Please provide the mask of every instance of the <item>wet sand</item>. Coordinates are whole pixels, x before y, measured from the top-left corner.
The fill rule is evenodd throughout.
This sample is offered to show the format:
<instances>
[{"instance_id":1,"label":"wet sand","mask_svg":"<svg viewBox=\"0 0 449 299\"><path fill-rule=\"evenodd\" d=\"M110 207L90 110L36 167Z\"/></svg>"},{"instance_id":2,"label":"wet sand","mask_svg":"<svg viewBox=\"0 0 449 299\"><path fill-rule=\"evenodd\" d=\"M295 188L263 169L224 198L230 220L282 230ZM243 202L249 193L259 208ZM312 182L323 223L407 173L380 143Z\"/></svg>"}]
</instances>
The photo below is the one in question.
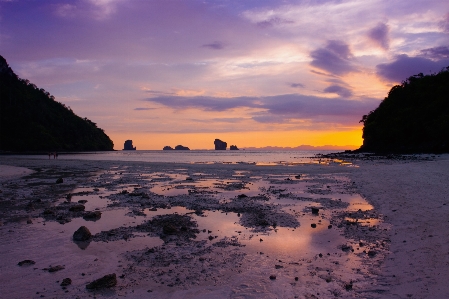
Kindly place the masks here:
<instances>
[{"instance_id":1,"label":"wet sand","mask_svg":"<svg viewBox=\"0 0 449 299\"><path fill-rule=\"evenodd\" d=\"M449 258L448 218L449 200L449 157L445 155L428 161L353 161L354 165L345 164L280 166L172 164L95 161L13 159L1 156L0 164L28 168L33 171L20 178L9 177L0 184L0 222L0 287L5 298L83 298L92 297L169 298L449 298L449 290L446 283ZM117 273L117 286L107 290L87 291L86 284L109 273ZM83 225L87 226L94 238L86 244L75 243L72 239L73 232ZM83 219L88 211L101 211L101 218L94 221ZM59 285L64 278L71 278L72 284L63 288ZM31 265L17 266L18 262L29 259L36 262ZM49 267L60 265L65 269L49 273ZM312 213L312 207L320 208L318 214ZM81 203L85 211L75 211ZM63 183L55 184L61 176Z\"/></svg>"}]
</instances>

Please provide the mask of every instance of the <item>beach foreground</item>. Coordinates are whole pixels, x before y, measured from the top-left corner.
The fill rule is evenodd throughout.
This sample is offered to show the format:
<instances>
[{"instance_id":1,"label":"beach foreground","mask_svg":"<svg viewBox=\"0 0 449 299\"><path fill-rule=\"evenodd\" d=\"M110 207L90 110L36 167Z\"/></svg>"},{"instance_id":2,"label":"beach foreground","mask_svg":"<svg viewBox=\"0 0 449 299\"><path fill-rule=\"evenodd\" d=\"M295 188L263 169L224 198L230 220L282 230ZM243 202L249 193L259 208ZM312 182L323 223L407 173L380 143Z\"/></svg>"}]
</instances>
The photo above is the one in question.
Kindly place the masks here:
<instances>
[{"instance_id":1,"label":"beach foreground","mask_svg":"<svg viewBox=\"0 0 449 299\"><path fill-rule=\"evenodd\" d=\"M222 165L66 160L38 160L30 158L0 157L0 258L0 287L5 298L83 298L92 297L169 298L448 298L447 271L449 264L449 194L449 155L423 159L405 160L354 160L352 165L339 163L286 166L261 166L242 164ZM118 277L116 286L109 289L86 290L88 283L113 272ZM85 242L73 242L73 233L81 226L86 226L94 236ZM71 284L61 286L64 278L70 278Z\"/></svg>"}]
</instances>

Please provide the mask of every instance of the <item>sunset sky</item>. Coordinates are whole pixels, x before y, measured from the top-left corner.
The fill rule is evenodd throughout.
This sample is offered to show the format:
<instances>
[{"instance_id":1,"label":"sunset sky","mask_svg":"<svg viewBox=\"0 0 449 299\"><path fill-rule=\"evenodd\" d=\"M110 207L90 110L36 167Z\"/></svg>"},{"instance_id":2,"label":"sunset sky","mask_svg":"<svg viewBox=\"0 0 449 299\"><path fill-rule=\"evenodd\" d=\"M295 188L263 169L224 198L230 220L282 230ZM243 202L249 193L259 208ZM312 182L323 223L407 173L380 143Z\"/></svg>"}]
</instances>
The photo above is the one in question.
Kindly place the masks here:
<instances>
[{"instance_id":1,"label":"sunset sky","mask_svg":"<svg viewBox=\"0 0 449 299\"><path fill-rule=\"evenodd\" d=\"M321 145L362 145L360 118L379 105L392 86L414 74L436 72L449 65L449 2L440 0L354 0L350 1L198 0L0 0L0 53L19 76L50 92L57 100L71 107L77 115L91 119L111 137L117 149L122 149L125 139L132 139L137 149L161 149L166 145L175 146L179 144L195 149L212 149L215 137L242 147Z\"/></svg>"}]
</instances>

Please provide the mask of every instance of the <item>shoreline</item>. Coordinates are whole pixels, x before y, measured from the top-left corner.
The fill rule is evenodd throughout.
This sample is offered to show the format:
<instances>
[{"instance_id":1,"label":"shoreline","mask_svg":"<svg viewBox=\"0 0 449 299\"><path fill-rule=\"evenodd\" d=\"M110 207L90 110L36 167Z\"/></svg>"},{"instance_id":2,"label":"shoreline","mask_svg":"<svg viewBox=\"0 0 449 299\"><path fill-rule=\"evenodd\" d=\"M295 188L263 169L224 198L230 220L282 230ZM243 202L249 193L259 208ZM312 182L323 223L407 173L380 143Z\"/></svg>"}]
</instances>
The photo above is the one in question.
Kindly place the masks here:
<instances>
[{"instance_id":1,"label":"shoreline","mask_svg":"<svg viewBox=\"0 0 449 299\"><path fill-rule=\"evenodd\" d=\"M221 276L222 282L187 288L170 287L161 293L156 291L151 293L155 298L161 295L168 296L174 292L181 297L195 298L194 291L203 294L215 295L219 298L243 293L250 297L256 295L271 298L270 296L287 297L297 294L307 294L317 297L316 293L334 289L335 294L325 293L330 297L335 295L368 298L405 298L409 295L420 298L435 294L445 297L449 294L449 290L445 285L445 270L448 264L447 252L443 250L448 247L449 236L443 231L448 225L437 219L445 218L445 207L449 208L449 199L445 196L449 191L444 184L448 181L449 163L447 156L443 156L434 161L399 161L385 160L353 162L360 167L328 166L310 164L290 167L280 166L225 165L189 164L145 163L145 169L162 170L167 173L176 169L189 169L189 174L203 172L214 173L224 178L229 177L235 171L250 171L257 175L269 173L280 175L297 172L313 174L320 181L330 174L331 181L326 179L329 184L339 176L348 176L355 184L351 188L368 200L379 214L380 228L372 237L378 239L377 247L372 247L377 253L376 258L360 258L364 255L341 252L342 257L352 257L366 267L365 278L344 268L332 266L331 259L318 258L317 253L304 253L304 257L311 259L312 264L321 263L324 268L333 271L337 271L341 274L331 276L334 282L326 283L324 278L309 277L310 274L300 278L299 283L288 281L298 273L306 274L307 265L283 264L279 271L281 275L274 282L267 278L267 274L274 271L262 267L264 271L253 269L257 274L251 274L246 270L244 275L250 284L256 282L260 289L250 287L245 293L234 277L228 274ZM53 165L46 165L46 160L21 159L14 161L0 156L0 165L4 163L31 167L35 169L45 168L64 173L63 169L75 171L78 181L67 181L66 190L56 197L67 193L69 189L85 184L96 177L99 172L119 166L138 171L140 162L99 161L85 160L59 160ZM241 239L238 244L247 244L245 249L227 245L221 250L221 254L238 254L241 266L234 265L237 269L243 265L249 269L253 268L252 263L261 263L260 257L251 253L248 248L256 246ZM348 217L335 210L342 215L337 217L330 214L323 214L323 221L331 221L335 226L343 224L343 228L338 230L340 235L349 240L361 234L350 226L347 230L341 217ZM126 287L119 281L116 293L133 298L144 297L149 294L145 288L136 284ZM5 238L4 230L8 227L26 234L26 224L21 220L13 221L0 227L0 231ZM435 201L424 204L419 200L426 195L426 188L432 188ZM57 223L55 229L82 223L82 219L74 218L71 222L62 226ZM196 220L209 219L213 216L212 210L205 209L205 218L195 218ZM83 290L81 283L77 289L78 295L82 297L90 295ZM279 283L284 286L288 285L289 295L276 288ZM176 251L168 242L164 250L176 255ZM301 223L300 229L304 230L308 222L306 218L299 218ZM135 242L139 243L144 239L134 238L121 246ZM33 217L33 222L38 221L43 224L54 226L49 220L42 222ZM139 276L131 271L126 275L138 280ZM265 258L262 264L272 264L271 258ZM309 281L314 283L316 287L301 285ZM93 242L95 248L100 249L102 242ZM7 241L0 248L11 248ZM351 283L351 291L344 290L347 284ZM108 198L119 200L120 196L112 195ZM1 286L6 283L3 275L0 279ZM410 265L409 256L412 256L414 266ZM97 275L107 268L103 265ZM267 236L264 242L270 242L271 237ZM283 234L288 232L280 227L280 232ZM186 263L186 269L195 265ZM297 262L296 258L290 258L290 262ZM12 269L22 271L15 265ZM77 256L78 250L70 253ZM111 251L115 247L109 242ZM139 176L132 176L131 182ZM431 242L431 249L425 244ZM422 267L426 262L430 267ZM127 178L121 173L118 177ZM352 278L357 278L352 285ZM327 211L335 211L328 207ZM116 260L119 256L110 258ZM403 199L406 193L407 200ZM315 293L310 291L315 288ZM437 217L436 221L431 217Z\"/></svg>"}]
</instances>

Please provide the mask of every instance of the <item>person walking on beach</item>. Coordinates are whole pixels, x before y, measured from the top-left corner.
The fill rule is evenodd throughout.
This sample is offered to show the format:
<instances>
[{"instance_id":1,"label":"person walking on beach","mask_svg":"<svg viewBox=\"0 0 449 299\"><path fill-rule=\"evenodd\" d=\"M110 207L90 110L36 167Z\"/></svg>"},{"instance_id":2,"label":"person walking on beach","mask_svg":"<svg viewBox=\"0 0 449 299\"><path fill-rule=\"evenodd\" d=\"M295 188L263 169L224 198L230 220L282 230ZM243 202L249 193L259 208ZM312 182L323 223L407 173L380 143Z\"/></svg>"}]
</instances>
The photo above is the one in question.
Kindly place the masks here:
<instances>
[{"instance_id":1,"label":"person walking on beach","mask_svg":"<svg viewBox=\"0 0 449 299\"><path fill-rule=\"evenodd\" d=\"M48 152L48 157L50 160L51 154L51 152Z\"/></svg>"}]
</instances>

